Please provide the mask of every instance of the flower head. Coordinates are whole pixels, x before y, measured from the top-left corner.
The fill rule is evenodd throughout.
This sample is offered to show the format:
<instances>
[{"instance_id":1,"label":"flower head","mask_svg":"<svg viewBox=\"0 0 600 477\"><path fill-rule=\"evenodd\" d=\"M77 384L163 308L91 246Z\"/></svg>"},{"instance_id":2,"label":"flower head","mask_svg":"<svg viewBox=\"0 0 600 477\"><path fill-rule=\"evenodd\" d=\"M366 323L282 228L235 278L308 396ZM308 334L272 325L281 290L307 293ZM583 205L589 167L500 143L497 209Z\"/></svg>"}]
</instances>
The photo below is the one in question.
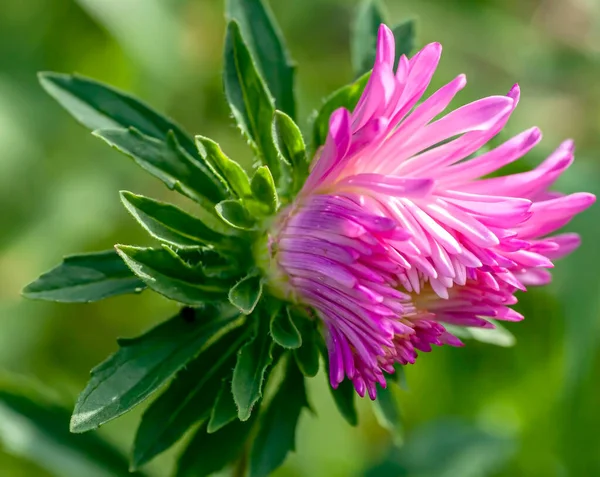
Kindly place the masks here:
<instances>
[{"instance_id":1,"label":"flower head","mask_svg":"<svg viewBox=\"0 0 600 477\"><path fill-rule=\"evenodd\" d=\"M539 142L542 133L534 127L479 155L472 156L502 129L519 101L519 86L515 85L506 96L492 96L467 104L437 119L467 82L462 74L417 105L428 86L439 61L442 46L433 42L409 59L403 55L394 71L394 37L384 24L379 31L376 60L368 84L353 113L341 108L332 114L326 144L316 155L309 178L294 203L281 213L271 234L275 279L289 299L312 308L324 324L329 354L331 386L336 387L346 377L352 380L358 393L375 399L377 382L385 388L385 373L394 373L394 363L414 363L418 351L431 351L431 345L461 345L460 341L446 330L444 324L477 327L493 327L487 319L517 321L523 317L508 306L516 304L515 291L549 282L553 260L570 252L580 244L577 234L550 235L595 201L594 195L583 193L565 195L547 190L573 161L573 142L565 141L548 159L530 172L492 178L482 178L523 156Z\"/></svg>"}]
</instances>

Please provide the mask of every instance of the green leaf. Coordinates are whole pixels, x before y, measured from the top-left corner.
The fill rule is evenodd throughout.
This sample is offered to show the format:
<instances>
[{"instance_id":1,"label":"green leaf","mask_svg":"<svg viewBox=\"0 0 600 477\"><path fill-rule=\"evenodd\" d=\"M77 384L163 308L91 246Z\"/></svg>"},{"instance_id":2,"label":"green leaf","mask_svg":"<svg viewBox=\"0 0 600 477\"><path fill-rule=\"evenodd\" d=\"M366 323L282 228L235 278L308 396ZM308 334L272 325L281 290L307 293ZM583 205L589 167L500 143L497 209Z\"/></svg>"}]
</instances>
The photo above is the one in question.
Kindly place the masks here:
<instances>
[{"instance_id":1,"label":"green leaf","mask_svg":"<svg viewBox=\"0 0 600 477\"><path fill-rule=\"evenodd\" d=\"M42 87L79 122L90 130L122 128L135 128L145 135L157 139L163 140L169 131L173 131L177 140L188 153L195 157L197 153L192 138L176 123L160 114L144 103L128 94L94 80L77 75L72 75L49 72L42 72L37 75Z\"/></svg>"},{"instance_id":2,"label":"green leaf","mask_svg":"<svg viewBox=\"0 0 600 477\"><path fill-rule=\"evenodd\" d=\"M129 475L126 458L115 448L97 434L77 435L70 433L68 427L70 412L49 395L48 391L18 378L4 376L0 381L0 441L3 451L27 459L52 474L63 477L125 477Z\"/></svg>"},{"instance_id":3,"label":"green leaf","mask_svg":"<svg viewBox=\"0 0 600 477\"><path fill-rule=\"evenodd\" d=\"M329 120L332 113L339 108L343 107L351 111L355 108L370 77L370 73L366 73L354 82L339 89L325 99L324 103L314 117L313 124L313 152L325 143L329 128Z\"/></svg>"},{"instance_id":4,"label":"green leaf","mask_svg":"<svg viewBox=\"0 0 600 477\"><path fill-rule=\"evenodd\" d=\"M210 417L207 428L207 433L214 433L238 417L238 413L231 389L231 379L223 381L213 408Z\"/></svg>"},{"instance_id":5,"label":"green leaf","mask_svg":"<svg viewBox=\"0 0 600 477\"><path fill-rule=\"evenodd\" d=\"M392 30L395 39L396 59L397 61L400 56L404 55L408 56L414 49L416 40L416 24L415 20L411 19L403 22L393 27Z\"/></svg>"},{"instance_id":6,"label":"green leaf","mask_svg":"<svg viewBox=\"0 0 600 477\"><path fill-rule=\"evenodd\" d=\"M281 111L275 111L273 122L273 134L278 151L286 162L292 167L292 176L291 193L294 194L300 190L305 181L308 176L309 170L309 162L304 141L299 128L291 118Z\"/></svg>"},{"instance_id":7,"label":"green leaf","mask_svg":"<svg viewBox=\"0 0 600 477\"><path fill-rule=\"evenodd\" d=\"M240 325L243 321L238 312L231 307L208 306L196 310L195 316L191 321L187 315L178 315L134 339L118 339L120 349L106 360L92 370L90 381L78 399L71 420L71 432L84 432L95 428L127 412L152 394L199 353L231 329Z\"/></svg>"},{"instance_id":8,"label":"green leaf","mask_svg":"<svg viewBox=\"0 0 600 477\"><path fill-rule=\"evenodd\" d=\"M45 273L33 282L25 287L22 293L27 298L63 302L91 302L118 295L132 293L138 293L146 288L145 284L134 275L114 250L76 255L65 257L60 265Z\"/></svg>"},{"instance_id":9,"label":"green leaf","mask_svg":"<svg viewBox=\"0 0 600 477\"><path fill-rule=\"evenodd\" d=\"M253 427L254 419L245 422L237 421L231 423L214 433L208 434L204 423L197 431L180 457L178 461L175 477L206 477L219 471L238 458L243 451L244 446Z\"/></svg>"},{"instance_id":10,"label":"green leaf","mask_svg":"<svg viewBox=\"0 0 600 477\"><path fill-rule=\"evenodd\" d=\"M261 166L256 171L251 181L251 189L254 196L261 204L265 205L269 214L273 213L278 209L279 203L278 196L274 180L268 167L266 166Z\"/></svg>"},{"instance_id":11,"label":"green leaf","mask_svg":"<svg viewBox=\"0 0 600 477\"><path fill-rule=\"evenodd\" d=\"M235 284L229 291L228 297L230 302L244 314L248 315L253 312L261 297L262 293L262 279L260 275L252 271L251 273Z\"/></svg>"},{"instance_id":12,"label":"green leaf","mask_svg":"<svg viewBox=\"0 0 600 477\"><path fill-rule=\"evenodd\" d=\"M121 200L126 208L151 236L162 242L183 248L188 247L197 247L201 245L213 245L218 248L235 249L235 243L221 234L215 232L201 220L188 214L175 206L126 191L121 191Z\"/></svg>"},{"instance_id":13,"label":"green leaf","mask_svg":"<svg viewBox=\"0 0 600 477\"><path fill-rule=\"evenodd\" d=\"M153 290L172 300L189 305L200 306L209 302L216 302L224 299L229 288L229 283L225 281L206 276L200 267L193 268L187 265L184 261L171 251L165 248L160 249L144 248L121 245L117 245L116 250L132 271Z\"/></svg>"},{"instance_id":14,"label":"green leaf","mask_svg":"<svg viewBox=\"0 0 600 477\"><path fill-rule=\"evenodd\" d=\"M219 340L178 373L167 389L150 405L144 413L135 438L132 462L133 468L138 468L174 444L195 424L208 419L215 403L221 382L225 376L231 377L231 371L235 363L235 355L247 336L242 330L236 329Z\"/></svg>"},{"instance_id":15,"label":"green leaf","mask_svg":"<svg viewBox=\"0 0 600 477\"><path fill-rule=\"evenodd\" d=\"M239 230L252 230L256 227L256 222L255 220L241 202L237 200L224 200L215 206L215 209L220 218L227 224Z\"/></svg>"},{"instance_id":16,"label":"green leaf","mask_svg":"<svg viewBox=\"0 0 600 477\"><path fill-rule=\"evenodd\" d=\"M475 327L462 327L444 324L446 330L461 339L473 339L485 343L505 347L513 347L516 343L516 339L514 335L497 321L495 320L489 320L496 328L487 329Z\"/></svg>"},{"instance_id":17,"label":"green leaf","mask_svg":"<svg viewBox=\"0 0 600 477\"><path fill-rule=\"evenodd\" d=\"M249 178L242 166L225 155L218 144L210 139L202 136L196 136L196 144L200 154L208 164L212 166L224 180L226 185L237 197L241 199L252 195Z\"/></svg>"},{"instance_id":18,"label":"green leaf","mask_svg":"<svg viewBox=\"0 0 600 477\"><path fill-rule=\"evenodd\" d=\"M285 348L295 349L300 347L302 344L302 338L296 326L290 313L290 308L287 307L278 313L273 314L270 325L270 331L273 338L276 343Z\"/></svg>"},{"instance_id":19,"label":"green leaf","mask_svg":"<svg viewBox=\"0 0 600 477\"><path fill-rule=\"evenodd\" d=\"M351 45L353 66L356 77L360 76L372 69L375 61L378 29L382 23L386 23L382 2L379 0L364 0L360 7L353 28L352 40Z\"/></svg>"},{"instance_id":20,"label":"green leaf","mask_svg":"<svg viewBox=\"0 0 600 477\"><path fill-rule=\"evenodd\" d=\"M130 157L142 168L162 181L170 190L176 190L209 209L216 203L228 196L227 191L222 182L206 164L196 159L180 146L176 135L171 130L159 138L148 136L134 128L127 129L104 129L96 130L93 134L124 154Z\"/></svg>"},{"instance_id":21,"label":"green leaf","mask_svg":"<svg viewBox=\"0 0 600 477\"><path fill-rule=\"evenodd\" d=\"M348 379L344 379L339 385L337 389L329 386L336 405L339 411L347 422L352 426L356 426L358 423L358 416L355 404L355 398L356 392L351 381Z\"/></svg>"},{"instance_id":22,"label":"green leaf","mask_svg":"<svg viewBox=\"0 0 600 477\"><path fill-rule=\"evenodd\" d=\"M241 35L239 26L234 20L228 24L225 48L225 55L224 86L227 99L238 125L258 155L261 163L266 164L270 169L276 181L280 178L280 169L279 158L272 138L271 125L274 112L274 106L273 101L251 57L248 49Z\"/></svg>"},{"instance_id":23,"label":"green leaf","mask_svg":"<svg viewBox=\"0 0 600 477\"><path fill-rule=\"evenodd\" d=\"M397 400L389 383L386 389L379 388L377 392L377 398L373 403L376 417L381 426L389 430L393 438L394 444L398 446L402 445L404 439L403 432L403 423L401 414Z\"/></svg>"},{"instance_id":24,"label":"green leaf","mask_svg":"<svg viewBox=\"0 0 600 477\"><path fill-rule=\"evenodd\" d=\"M272 354L273 341L268 331L269 321L255 314L250 319L255 321L254 336L243 346L238 354L237 360L233 375L232 386L233 397L238 409L238 416L240 420L245 421L250 417L253 407L262 395L262 389L266 371L273 359Z\"/></svg>"},{"instance_id":25,"label":"green leaf","mask_svg":"<svg viewBox=\"0 0 600 477\"><path fill-rule=\"evenodd\" d=\"M278 108L284 111L291 116L295 117L294 80L295 68L285 45L282 35L270 10L262 0L228 0L226 8L227 15L229 20L234 20L238 23L254 59L263 75L270 91L274 97Z\"/></svg>"},{"instance_id":26,"label":"green leaf","mask_svg":"<svg viewBox=\"0 0 600 477\"><path fill-rule=\"evenodd\" d=\"M284 462L288 452L295 451L295 437L297 424L303 407L309 408L303 376L294 362L290 360L288 364L283 382L266 409L261 415L259 431L254 440L250 455L250 477L267 477Z\"/></svg>"},{"instance_id":27,"label":"green leaf","mask_svg":"<svg viewBox=\"0 0 600 477\"><path fill-rule=\"evenodd\" d=\"M310 319L306 314L296 307L288 306L288 312L292 317L293 322L297 327L301 336L301 347L294 350L294 357L301 372L308 377L313 377L317 375L320 365L319 356L320 345L324 345L322 342L322 338L317 329L315 321Z\"/></svg>"}]
</instances>

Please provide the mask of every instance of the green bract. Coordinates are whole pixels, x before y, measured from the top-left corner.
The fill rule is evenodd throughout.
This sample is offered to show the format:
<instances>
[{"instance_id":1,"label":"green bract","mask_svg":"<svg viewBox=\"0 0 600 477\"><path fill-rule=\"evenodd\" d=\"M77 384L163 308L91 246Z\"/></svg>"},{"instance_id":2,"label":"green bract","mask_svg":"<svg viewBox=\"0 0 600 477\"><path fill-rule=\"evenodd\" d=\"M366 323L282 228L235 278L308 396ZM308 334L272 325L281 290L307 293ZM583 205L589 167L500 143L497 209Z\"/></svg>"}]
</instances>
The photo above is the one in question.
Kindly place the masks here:
<instances>
[{"instance_id":1,"label":"green bract","mask_svg":"<svg viewBox=\"0 0 600 477\"><path fill-rule=\"evenodd\" d=\"M250 174L209 138L189 135L176 123L129 95L85 77L41 72L40 81L45 90L94 135L127 156L174 191L191 201L186 209L127 191L120 192L123 206L150 235L151 246L116 245L114 250L71 256L25 288L25 297L65 302L90 302L125 293L138 293L147 288L182 305L180 313L137 338L119 340L119 350L92 370L91 380L79 398L70 422L73 433L91 430L127 412L153 394L161 392L144 412L134 443L130 468L137 469L177 442L192 428L195 432L178 461L176 476L205 476L222 469L238 457L251 477L267 476L280 465L295 447L295 429L303 409L309 408L304 379L318 374L321 354L327 359L322 333L312 311L279 300L264 281L269 259L266 232L277 212L291 203L308 177L310 157L326 140L329 116L338 107L354 108L366 84L374 57L377 27L385 18L377 1L365 1L355 24L352 54L357 81L333 93L313 115L309 153L296 118L294 91L295 68L273 16L261 0L228 0L223 83L232 115L255 155L255 170ZM348 380L332 393L340 412L351 425L358 423L352 386ZM391 393L379 404L378 413L397 438L400 416ZM410 52L415 42L412 21L396 26L399 54Z\"/></svg>"}]
</instances>

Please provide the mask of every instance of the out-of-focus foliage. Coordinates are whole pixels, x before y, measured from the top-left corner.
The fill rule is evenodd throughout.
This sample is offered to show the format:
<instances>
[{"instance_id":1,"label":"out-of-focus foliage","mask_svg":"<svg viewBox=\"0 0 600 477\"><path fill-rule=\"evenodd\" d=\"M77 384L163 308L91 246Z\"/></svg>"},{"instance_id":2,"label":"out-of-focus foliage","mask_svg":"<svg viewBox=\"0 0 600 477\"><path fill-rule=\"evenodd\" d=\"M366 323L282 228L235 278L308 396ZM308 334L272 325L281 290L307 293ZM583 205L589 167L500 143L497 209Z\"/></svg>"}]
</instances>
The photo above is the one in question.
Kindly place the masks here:
<instances>
[{"instance_id":1,"label":"out-of-focus foliage","mask_svg":"<svg viewBox=\"0 0 600 477\"><path fill-rule=\"evenodd\" d=\"M116 349L115 336L135 336L174 311L172 304L154 294L117 297L92 305L65 305L24 301L19 294L21 287L69 253L109 249L115 242L150 244L145 235L121 206L118 191L123 189L176 202L176 197L127 159L92 137L44 94L37 81L36 71L78 72L134 93L182 123L190 132L215 139L228 156L250 164L250 156L229 115L221 83L222 53L225 25L221 0L4 0L0 22L0 252L0 367L11 372L37 377L69 403L88 380L88 370ZM360 425L353 429L340 417L322 376L312 380L308 393L317 417L303 412L295 445L297 451L275 475L282 477L310 476L395 475L600 475L600 452L597 435L600 358L600 273L600 208L593 207L567 227L582 233L584 244L574 255L558 263L553 286L523 294L518 309L528 318L522 323L506 326L518 339L515 348L495 347L469 340L464 349L443 348L420 357L416 366L406 369L409 389L393 393L400 401L406 434L404 451L390 450L393 438L379 426L367 402L359 401ZM546 137L519 167L535 165L567 136L577 140L577 160L562 180L561 190L600 192L600 3L589 0L388 0L387 5L393 23L417 17L418 45L440 40L445 51L432 88L438 87L464 71L471 82L455 103L463 103L484 95L504 93L519 81L523 98L503 135L514 134L534 124L541 127ZM302 125L322 98L353 79L349 42L350 23L358 2L347 0L275 1L271 3L298 66L298 115ZM42 454L30 454L29 460L3 440L0 456L1 474L13 477L67 476L47 464ZM130 449L142 408L128 415L101 428L97 433L121 449ZM148 466L148 475L166 476L178 451L177 446ZM424 453L434 462L449 462L441 469L419 460Z\"/></svg>"}]
</instances>

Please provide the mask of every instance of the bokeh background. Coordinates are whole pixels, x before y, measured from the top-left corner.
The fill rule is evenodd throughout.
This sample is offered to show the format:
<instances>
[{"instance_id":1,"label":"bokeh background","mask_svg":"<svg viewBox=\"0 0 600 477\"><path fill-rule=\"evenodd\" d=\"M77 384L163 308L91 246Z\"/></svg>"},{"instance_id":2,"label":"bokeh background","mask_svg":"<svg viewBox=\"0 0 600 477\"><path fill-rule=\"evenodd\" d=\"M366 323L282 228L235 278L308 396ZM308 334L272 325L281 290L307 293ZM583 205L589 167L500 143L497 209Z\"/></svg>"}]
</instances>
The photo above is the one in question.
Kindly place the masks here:
<instances>
[{"instance_id":1,"label":"bokeh background","mask_svg":"<svg viewBox=\"0 0 600 477\"><path fill-rule=\"evenodd\" d=\"M133 163L88 134L42 91L36 80L36 71L80 72L134 93L181 122L190 131L215 138L230 156L249 160L249 153L230 119L220 80L224 20L222 0L3 0L0 18L0 294L0 368L6 373L33 378L54 392L68 408L87 381L89 369L116 349L115 337L135 335L174 312L173 304L149 292L135 297L120 297L89 305L64 305L23 301L19 289L68 253L108 249L115 243L145 244L149 241L120 204L117 192L122 189L171 200L170 192ZM517 308L527 316L522 324L508 324L518 341L514 348L502 348L471 341L464 349L438 348L407 369L408 390L398 392L405 428L405 451L393 450L389 434L377 424L369 402L360 402L361 425L351 429L337 414L322 375L313 380L310 396L318 416L302 415L296 452L276 475L321 477L371 476L600 476L600 363L598 351L600 344L600 207L593 207L566 227L581 232L584 243L578 251L558 264L552 286L522 294ZM516 81L521 84L522 100L504 132L504 138L536 124L542 128L545 139L518 167L532 167L568 136L577 140L576 162L558 184L563 191L600 191L600 0L387 0L387 6L394 23L409 17L418 17L418 45L440 40L445 51L432 87L438 87L464 71L470 83L459 96L458 105L485 95L505 93ZM351 19L358 2L347 0L270 0L298 66L298 99L303 125L323 96L352 79L348 42ZM0 406L0 475L8 477L72 477L68 462L76 458L61 444L44 454L43 436L27 430L29 425ZM128 453L141 408L101 428L98 433ZM174 448L148 467L149 476L167 476L178 451Z\"/></svg>"}]
</instances>

